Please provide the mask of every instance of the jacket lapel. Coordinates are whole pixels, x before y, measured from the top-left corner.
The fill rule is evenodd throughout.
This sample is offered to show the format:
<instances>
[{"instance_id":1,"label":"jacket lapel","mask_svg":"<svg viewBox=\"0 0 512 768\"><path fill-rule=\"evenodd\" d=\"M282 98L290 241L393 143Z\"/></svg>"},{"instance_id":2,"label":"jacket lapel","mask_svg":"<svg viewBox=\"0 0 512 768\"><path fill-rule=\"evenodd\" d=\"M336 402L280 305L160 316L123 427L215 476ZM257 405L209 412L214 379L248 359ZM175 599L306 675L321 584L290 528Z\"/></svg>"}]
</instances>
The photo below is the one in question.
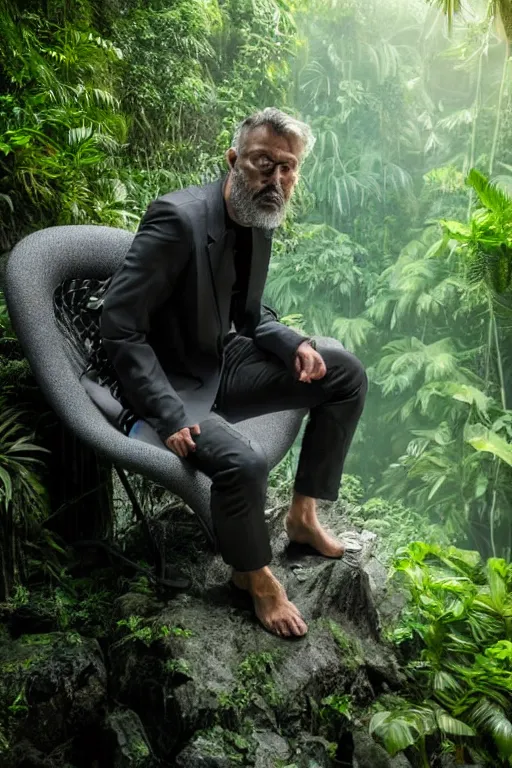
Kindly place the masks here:
<instances>
[{"instance_id":1,"label":"jacket lapel","mask_svg":"<svg viewBox=\"0 0 512 768\"><path fill-rule=\"evenodd\" d=\"M233 249L229 238L233 233L226 231L223 192L224 178L204 187L205 197L205 227L200 234L196 245L200 260L198 271L198 337L201 349L209 355L218 357L220 353L219 343L223 332L227 330L230 297L235 275L233 261L228 252Z\"/></svg>"},{"instance_id":2,"label":"jacket lapel","mask_svg":"<svg viewBox=\"0 0 512 768\"><path fill-rule=\"evenodd\" d=\"M229 329L229 312L232 289L235 279L234 261L232 257L234 242L234 232L225 230L220 236L218 240L208 243L208 254L216 314L221 333L227 333Z\"/></svg>"}]
</instances>

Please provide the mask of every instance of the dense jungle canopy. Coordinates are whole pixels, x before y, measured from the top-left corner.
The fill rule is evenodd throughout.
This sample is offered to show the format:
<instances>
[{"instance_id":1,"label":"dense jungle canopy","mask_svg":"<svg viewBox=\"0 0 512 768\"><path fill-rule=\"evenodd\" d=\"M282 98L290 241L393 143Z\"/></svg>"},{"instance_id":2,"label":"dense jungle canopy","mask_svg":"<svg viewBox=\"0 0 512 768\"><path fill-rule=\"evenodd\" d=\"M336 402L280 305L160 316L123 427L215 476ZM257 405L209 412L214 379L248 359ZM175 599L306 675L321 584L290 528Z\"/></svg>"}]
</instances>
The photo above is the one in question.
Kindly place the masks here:
<instances>
[{"instance_id":1,"label":"dense jungle canopy","mask_svg":"<svg viewBox=\"0 0 512 768\"><path fill-rule=\"evenodd\" d=\"M512 393L509 296L510 230L506 213L512 185L512 132L507 3L467 2L463 14L450 17L450 36L441 3L389 0L383 3L261 1L81 2L4 2L1 14L0 163L1 245L5 251L26 233L48 225L89 222L134 229L149 202L164 191L214 178L225 169L223 155L237 121L255 109L274 103L309 121L317 139L287 224L277 237L267 299L290 322L316 333L335 336L362 358L371 375L370 399L349 468L362 479L366 492L405 505L441 527L452 542L469 543L486 554L510 555L511 425L509 410ZM474 175L472 188L464 182L472 167L493 178L501 192L490 195L484 178ZM442 220L465 222L473 212L479 221L465 237ZM498 285L489 278L495 259L503 260L503 278ZM4 379L13 363L2 366Z\"/></svg>"},{"instance_id":2,"label":"dense jungle canopy","mask_svg":"<svg viewBox=\"0 0 512 768\"><path fill-rule=\"evenodd\" d=\"M506 0L150 0L0 0L0 248L5 254L27 233L52 225L91 223L134 230L149 203L162 192L214 179L225 170L224 155L237 122L263 106L277 106L310 123L316 138L285 225L276 234L266 296L286 323L315 334L336 337L365 363L370 379L369 399L350 457L344 498L358 509L354 522L381 535L388 555L416 540L477 551L495 565L496 576L506 587L510 612L512 531L512 97L511 77L512 3ZM41 415L33 403L33 380L14 337L3 300L0 306L0 501L3 579L13 590L27 555L16 538L21 530L39 554L29 556L40 565L52 536L41 533L48 513L44 457L30 450ZM502 658L507 677L496 696L486 690L492 711L466 720L474 728L497 728L495 765L512 765L512 727L505 716L512 664L509 611L507 638L491 627L488 641L508 643L485 662ZM279 488L291 482L297 452L293 450L274 474L272 483ZM414 582L425 557L416 551L400 564ZM430 581L422 605L434 615L439 593ZM444 704L453 716L465 720L464 710L445 703L456 689L447 684ZM420 726L409 713L399 727L415 734ZM456 574L468 576L469 565L449 560Z\"/></svg>"}]
</instances>

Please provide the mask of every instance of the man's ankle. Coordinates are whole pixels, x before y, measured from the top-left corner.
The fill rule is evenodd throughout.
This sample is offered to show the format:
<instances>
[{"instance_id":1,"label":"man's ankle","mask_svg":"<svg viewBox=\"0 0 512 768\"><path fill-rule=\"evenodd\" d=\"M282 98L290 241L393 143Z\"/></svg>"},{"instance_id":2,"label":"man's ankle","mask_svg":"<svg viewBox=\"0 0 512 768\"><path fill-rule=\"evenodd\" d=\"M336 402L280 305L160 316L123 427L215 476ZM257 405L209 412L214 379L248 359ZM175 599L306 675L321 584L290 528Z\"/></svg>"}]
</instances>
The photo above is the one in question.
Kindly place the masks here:
<instances>
[{"instance_id":1,"label":"man's ankle","mask_svg":"<svg viewBox=\"0 0 512 768\"><path fill-rule=\"evenodd\" d=\"M266 566L255 571L243 572L239 572L235 571L234 573L239 575L245 582L249 591L254 595L259 596L269 595L279 591L280 585L268 566Z\"/></svg>"},{"instance_id":2,"label":"man's ankle","mask_svg":"<svg viewBox=\"0 0 512 768\"><path fill-rule=\"evenodd\" d=\"M309 522L314 522L316 519L316 499L294 492L291 505L287 515L287 522L298 524L306 524Z\"/></svg>"}]
</instances>

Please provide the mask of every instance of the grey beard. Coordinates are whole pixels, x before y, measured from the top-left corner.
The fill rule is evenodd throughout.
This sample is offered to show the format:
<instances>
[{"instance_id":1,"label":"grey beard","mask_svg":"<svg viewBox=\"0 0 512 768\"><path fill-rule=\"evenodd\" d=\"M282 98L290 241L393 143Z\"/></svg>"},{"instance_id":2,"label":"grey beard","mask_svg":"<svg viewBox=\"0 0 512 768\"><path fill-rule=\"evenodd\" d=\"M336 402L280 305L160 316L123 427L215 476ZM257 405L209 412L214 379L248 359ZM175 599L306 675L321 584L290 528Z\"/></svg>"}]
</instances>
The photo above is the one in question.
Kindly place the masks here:
<instances>
[{"instance_id":1,"label":"grey beard","mask_svg":"<svg viewBox=\"0 0 512 768\"><path fill-rule=\"evenodd\" d=\"M286 206L284 202L281 208L274 210L266 210L259 206L258 200L253 199L253 192L247 185L244 174L234 167L231 172L231 189L229 201L236 219L239 224L243 226L267 229L274 229L280 225L285 218L286 210Z\"/></svg>"}]
</instances>

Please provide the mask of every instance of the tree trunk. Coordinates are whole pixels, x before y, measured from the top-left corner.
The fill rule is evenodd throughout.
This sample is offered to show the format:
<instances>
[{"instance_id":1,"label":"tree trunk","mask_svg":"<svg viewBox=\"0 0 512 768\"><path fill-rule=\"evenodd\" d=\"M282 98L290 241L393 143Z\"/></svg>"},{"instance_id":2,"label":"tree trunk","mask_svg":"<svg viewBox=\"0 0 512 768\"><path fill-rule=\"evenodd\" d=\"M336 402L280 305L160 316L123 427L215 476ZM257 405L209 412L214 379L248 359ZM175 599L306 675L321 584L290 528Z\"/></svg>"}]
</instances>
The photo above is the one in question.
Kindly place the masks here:
<instances>
[{"instance_id":1,"label":"tree trunk","mask_svg":"<svg viewBox=\"0 0 512 768\"><path fill-rule=\"evenodd\" d=\"M512 42L512 0L497 0L497 22L499 27L501 27L505 37L509 44Z\"/></svg>"}]
</instances>

